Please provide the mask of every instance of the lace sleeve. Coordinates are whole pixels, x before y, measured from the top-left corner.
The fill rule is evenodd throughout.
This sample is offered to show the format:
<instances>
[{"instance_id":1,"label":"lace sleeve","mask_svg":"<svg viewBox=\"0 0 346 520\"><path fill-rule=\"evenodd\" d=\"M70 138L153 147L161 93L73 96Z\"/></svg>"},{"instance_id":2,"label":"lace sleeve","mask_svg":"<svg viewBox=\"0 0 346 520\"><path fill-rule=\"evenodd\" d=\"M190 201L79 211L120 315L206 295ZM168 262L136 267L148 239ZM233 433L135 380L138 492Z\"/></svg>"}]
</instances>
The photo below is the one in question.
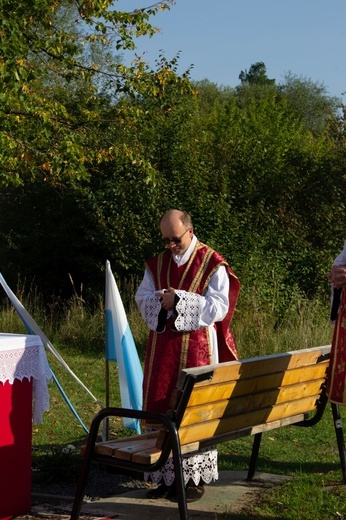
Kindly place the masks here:
<instances>
[{"instance_id":1,"label":"lace sleeve","mask_svg":"<svg viewBox=\"0 0 346 520\"><path fill-rule=\"evenodd\" d=\"M158 297L151 297L146 300L145 305L145 321L150 329L156 331L158 326L158 322L159 314L161 309L161 305L160 301Z\"/></svg>"},{"instance_id":2,"label":"lace sleeve","mask_svg":"<svg viewBox=\"0 0 346 520\"><path fill-rule=\"evenodd\" d=\"M177 315L174 322L174 328L178 331L192 331L200 328L199 322L203 307L204 297L195 293L180 290L176 290L176 295L179 299L175 306L175 314Z\"/></svg>"}]
</instances>

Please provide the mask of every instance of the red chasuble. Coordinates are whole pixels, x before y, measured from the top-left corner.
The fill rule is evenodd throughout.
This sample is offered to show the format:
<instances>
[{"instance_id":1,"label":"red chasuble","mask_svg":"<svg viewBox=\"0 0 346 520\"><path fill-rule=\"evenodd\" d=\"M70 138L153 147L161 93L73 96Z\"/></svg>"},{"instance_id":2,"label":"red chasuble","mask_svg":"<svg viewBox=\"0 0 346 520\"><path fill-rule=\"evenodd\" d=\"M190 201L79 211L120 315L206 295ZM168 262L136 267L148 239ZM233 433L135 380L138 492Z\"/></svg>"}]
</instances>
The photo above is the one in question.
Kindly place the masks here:
<instances>
[{"instance_id":1,"label":"red chasuble","mask_svg":"<svg viewBox=\"0 0 346 520\"><path fill-rule=\"evenodd\" d=\"M178 374L181 369L211 364L211 349L208 328L187 332L172 330L173 316L166 322L166 330L160 334L150 330L147 348L143 384L143 409L150 411L163 412L167 410L172 393L176 385ZM223 264L226 268L230 276L229 310L222 322L218 322L214 325L217 331L219 358L220 362L238 359L238 355L229 325L233 315L240 288L239 281L220 254L201 242L197 242L195 249L187 263L179 267L173 260L171 251L168 249L156 256L147 263L147 268L151 274L158 290L170 287L204 295L207 289L211 276Z\"/></svg>"},{"instance_id":2,"label":"red chasuble","mask_svg":"<svg viewBox=\"0 0 346 520\"><path fill-rule=\"evenodd\" d=\"M338 404L345 405L346 403L346 338L346 289L343 289L341 295L341 300L337 320L335 324L331 350L331 356L329 370L329 375L327 385L327 394L330 401Z\"/></svg>"}]
</instances>

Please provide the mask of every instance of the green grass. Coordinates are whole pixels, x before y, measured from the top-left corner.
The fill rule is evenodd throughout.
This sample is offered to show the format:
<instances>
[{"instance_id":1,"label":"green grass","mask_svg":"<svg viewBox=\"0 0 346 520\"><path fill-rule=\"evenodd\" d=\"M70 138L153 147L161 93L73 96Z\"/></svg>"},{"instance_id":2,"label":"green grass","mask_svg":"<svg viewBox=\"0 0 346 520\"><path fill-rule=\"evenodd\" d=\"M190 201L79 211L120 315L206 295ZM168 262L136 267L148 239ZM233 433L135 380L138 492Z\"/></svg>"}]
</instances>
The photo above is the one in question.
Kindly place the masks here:
<instances>
[{"instance_id":1,"label":"green grass","mask_svg":"<svg viewBox=\"0 0 346 520\"><path fill-rule=\"evenodd\" d=\"M329 519L346 518L346 486L341 484L341 471L330 406L328 405L322 420L317 426L309 428L288 427L263 434L257 471L286 475L292 478L279 485L263 490L254 503L244 504L244 513L235 515L223 515L222 518L237 519L325 520ZM96 412L105 404L104 311L101 298L99 308L91 311L82 299L76 296L68 302L59 302L48 310L36 299L24 303L69 366L97 398L99 403L95 402L66 371L51 354L47 353L50 364L59 381L87 428ZM328 323L328 302L308 301L297 297L294 305L287 308L287 312L278 319L274 304L272 310L255 302L258 295L249 293L249 297L240 300L233 324L233 331L241 358L327 344L331 341L332 328ZM45 480L66 481L75 482L80 468L80 453L78 448L85 443L86 433L71 412L53 381L50 385L50 410L44 414L42 423L33 427L33 466L40 469ZM252 436L219 445L219 470L247 470L251 452ZM143 361L147 331L135 306L131 304L128 309L128 318L140 355ZM0 310L0 331L5 332L25 332L19 319L9 304L4 302ZM116 363L110 363L110 405L120 405ZM116 435L133 434L131 430L124 430L121 420L111 422L111 432ZM76 446L76 450L70 453L66 448L70 445ZM341 412L344 419L346 411L342 407Z\"/></svg>"},{"instance_id":2,"label":"green grass","mask_svg":"<svg viewBox=\"0 0 346 520\"><path fill-rule=\"evenodd\" d=\"M325 413L320 423L313 427L307 428L292 426L268 432L263 435L256 471L289 476L293 478L262 493L256 504L249 507L247 511L247 518L319 520L338 518L346 518L346 486L342 485L342 476L335 434L330 406L328 404ZM252 438L248 437L219 446L219 469L246 470L248 466L251 449ZM341 409L343 419L345 420L345 410Z\"/></svg>"}]
</instances>

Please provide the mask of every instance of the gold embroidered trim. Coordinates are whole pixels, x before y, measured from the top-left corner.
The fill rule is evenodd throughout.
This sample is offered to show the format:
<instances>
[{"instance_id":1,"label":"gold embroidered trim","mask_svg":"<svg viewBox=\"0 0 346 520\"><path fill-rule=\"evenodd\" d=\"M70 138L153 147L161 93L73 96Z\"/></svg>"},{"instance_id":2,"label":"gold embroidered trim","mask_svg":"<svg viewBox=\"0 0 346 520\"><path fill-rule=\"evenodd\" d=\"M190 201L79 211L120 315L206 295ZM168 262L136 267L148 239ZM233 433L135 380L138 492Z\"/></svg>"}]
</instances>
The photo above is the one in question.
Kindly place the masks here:
<instances>
[{"instance_id":1,"label":"gold embroidered trim","mask_svg":"<svg viewBox=\"0 0 346 520\"><path fill-rule=\"evenodd\" d=\"M206 253L203 258L202 262L193 280L189 289L189 291L194 292L196 293L199 286L202 278L205 272L207 266L210 260L210 259L214 253L214 250L208 247ZM198 250L205 246L202 242L197 242L193 257L195 256ZM189 263L187 269L189 268L190 262Z\"/></svg>"},{"instance_id":2,"label":"gold embroidered trim","mask_svg":"<svg viewBox=\"0 0 346 520\"><path fill-rule=\"evenodd\" d=\"M148 374L147 376L149 382L151 379L151 374L153 366L153 361L155 353L157 340L157 333L153 331L152 340L152 344L151 353L150 357ZM147 389L145 395L143 395L143 409L145 410L147 407L148 395L149 387L147 384Z\"/></svg>"},{"instance_id":3,"label":"gold embroidered trim","mask_svg":"<svg viewBox=\"0 0 346 520\"><path fill-rule=\"evenodd\" d=\"M157 275L158 285L158 289L161 289L160 274L162 269L163 261L163 253L162 253L158 255L157 270Z\"/></svg>"},{"instance_id":4,"label":"gold embroidered trim","mask_svg":"<svg viewBox=\"0 0 346 520\"><path fill-rule=\"evenodd\" d=\"M203 291L204 293L205 288L209 286L210 280L213 275L217 270L222 265L227 267L227 263L225 262L221 262L213 269L212 269L205 281Z\"/></svg>"},{"instance_id":5,"label":"gold embroidered trim","mask_svg":"<svg viewBox=\"0 0 346 520\"><path fill-rule=\"evenodd\" d=\"M206 335L208 347L209 353L209 364L213 363L212 362L211 342L210 337L210 332L209 327L206 327Z\"/></svg>"},{"instance_id":6,"label":"gold embroidered trim","mask_svg":"<svg viewBox=\"0 0 346 520\"><path fill-rule=\"evenodd\" d=\"M182 338L181 349L179 370L186 368L187 362L188 349L190 338L190 333L183 333Z\"/></svg>"},{"instance_id":7,"label":"gold embroidered trim","mask_svg":"<svg viewBox=\"0 0 346 520\"><path fill-rule=\"evenodd\" d=\"M163 266L164 251L158 255L157 269L156 269L158 284L158 290L163 289L161 286L161 274ZM171 255L169 260L167 272L167 287L163 287L165 288L169 288L171 286L170 277L170 272L172 259L172 255Z\"/></svg>"},{"instance_id":8,"label":"gold embroidered trim","mask_svg":"<svg viewBox=\"0 0 346 520\"><path fill-rule=\"evenodd\" d=\"M205 272L207 266L214 252L212 249L209 249L203 259L203 261L195 277L192 285L190 290L194 292L196 292L201 282L203 276Z\"/></svg>"}]
</instances>

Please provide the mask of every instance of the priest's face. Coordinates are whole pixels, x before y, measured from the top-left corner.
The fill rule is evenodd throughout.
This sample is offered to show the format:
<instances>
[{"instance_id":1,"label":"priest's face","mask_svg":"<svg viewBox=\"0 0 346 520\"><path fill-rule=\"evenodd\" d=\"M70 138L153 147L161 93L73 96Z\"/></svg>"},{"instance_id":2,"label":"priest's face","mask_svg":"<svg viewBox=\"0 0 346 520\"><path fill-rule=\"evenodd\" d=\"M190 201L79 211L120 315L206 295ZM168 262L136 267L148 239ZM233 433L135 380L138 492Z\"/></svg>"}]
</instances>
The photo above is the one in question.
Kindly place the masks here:
<instances>
[{"instance_id":1,"label":"priest's face","mask_svg":"<svg viewBox=\"0 0 346 520\"><path fill-rule=\"evenodd\" d=\"M163 239L167 247L171 250L173 254L181 254L185 252L188 248L190 246L193 235L193 227L186 228L178 216L173 215L169 218L164 218L161 222L160 227Z\"/></svg>"}]
</instances>

